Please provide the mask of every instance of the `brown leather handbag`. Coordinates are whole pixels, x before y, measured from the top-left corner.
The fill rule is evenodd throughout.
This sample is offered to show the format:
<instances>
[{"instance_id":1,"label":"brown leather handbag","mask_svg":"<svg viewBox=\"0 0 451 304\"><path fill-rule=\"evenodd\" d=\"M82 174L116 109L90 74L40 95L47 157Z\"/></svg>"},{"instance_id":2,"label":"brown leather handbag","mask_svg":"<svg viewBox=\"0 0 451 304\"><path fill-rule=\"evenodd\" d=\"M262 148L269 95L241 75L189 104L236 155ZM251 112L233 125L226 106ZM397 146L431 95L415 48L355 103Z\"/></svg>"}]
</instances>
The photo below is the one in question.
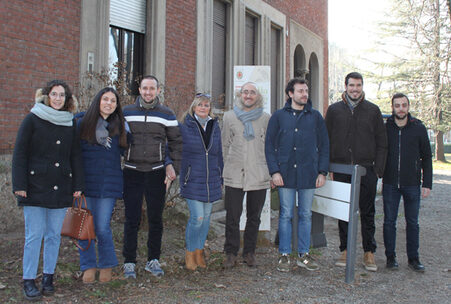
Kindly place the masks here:
<instances>
[{"instance_id":1,"label":"brown leather handbag","mask_svg":"<svg viewBox=\"0 0 451 304\"><path fill-rule=\"evenodd\" d=\"M79 249L83 251L87 250L90 246L92 240L96 239L95 233L93 216L90 210L88 210L85 196L83 195L77 198L74 198L72 207L68 207L64 220L61 235L71 237L74 243ZM87 248L83 248L79 245L77 240L89 240Z\"/></svg>"}]
</instances>

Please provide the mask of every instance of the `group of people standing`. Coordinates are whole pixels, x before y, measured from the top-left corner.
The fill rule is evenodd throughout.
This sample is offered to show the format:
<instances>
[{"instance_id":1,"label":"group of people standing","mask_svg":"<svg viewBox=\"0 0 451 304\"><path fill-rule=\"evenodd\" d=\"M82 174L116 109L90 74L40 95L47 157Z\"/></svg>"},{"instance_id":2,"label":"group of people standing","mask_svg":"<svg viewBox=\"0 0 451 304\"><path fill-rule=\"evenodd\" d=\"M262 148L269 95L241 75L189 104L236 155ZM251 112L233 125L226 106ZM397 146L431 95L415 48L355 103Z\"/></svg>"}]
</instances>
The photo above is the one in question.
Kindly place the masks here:
<instances>
[{"instance_id":1,"label":"group of people standing","mask_svg":"<svg viewBox=\"0 0 451 304\"><path fill-rule=\"evenodd\" d=\"M420 120L416 119L409 113L410 103L408 97L401 93L396 93L391 99L392 114L384 124L380 108L365 99L362 75L353 71L345 77L345 90L340 101L329 106L325 118L331 146L330 161L335 163L358 164L366 167L366 175L361 178L359 202L362 242L364 253L363 266L370 271L378 271L374 256L376 250L375 231L375 200L378 178L382 178L384 213L383 235L387 262L386 266L390 269L399 269L395 251L396 235L396 224L401 195L403 199L406 222L406 243L409 268L421 272L426 269L419 259L419 227L418 220L421 197L426 198L430 193L432 186L432 155L427 130ZM348 222L338 221L341 255L334 265L346 267ZM350 175L331 173L333 180L350 183Z\"/></svg>"},{"instance_id":2,"label":"group of people standing","mask_svg":"<svg viewBox=\"0 0 451 304\"><path fill-rule=\"evenodd\" d=\"M398 268L395 251L396 221L400 197L403 196L407 223L407 251L410 266L416 270L425 270L418 257L418 212L421 194L426 198L432 186L432 168L430 147L425 127L408 113L409 103L407 96L398 93L392 100L393 114L384 125L379 108L365 99L363 91L363 77L355 72L347 76L342 100L330 106L325 119L311 106L306 79L295 78L289 81L285 91L288 97L285 106L271 116L263 111L263 98L255 83L248 82L241 87L232 109L224 114L221 131L219 122L213 113L210 94L197 93L182 122L178 122L173 111L159 102L160 84L155 76L143 76L139 86L139 95L134 104L121 107L118 93L112 88L103 88L94 98L86 112L77 114L76 100L65 82L54 79L36 93L36 102L19 129L13 156L13 191L24 211L25 225L25 241L23 259L23 286L25 298L32 300L54 293L53 277L59 252L60 233L66 209L75 197L86 196L87 204L93 214L97 242L85 250L80 250L80 268L83 272L83 283L92 283L97 279L105 283L112 279L112 269L118 265L110 223L116 200L123 198L125 207L123 250L125 278L136 278L138 231L140 226L143 196L146 200L148 221L147 260L144 269L157 277L165 275L160 263L163 222L162 217L166 191L179 173L180 193L187 203L189 214L185 237L186 241L185 264L188 270L208 267L203 250L209 229L212 204L221 199L225 189L226 226L224 250L226 255L223 266L228 270L236 265L240 248L239 222L246 194L246 222L242 254L243 260L250 268L257 264L255 253L261 214L269 187L278 187L280 206L278 271L290 271L291 223L297 196L298 204L298 243L296 264L309 270L320 268L309 254L313 196L316 188L324 186L330 162L364 165L368 173L361 180L360 207L365 268L375 271L374 202L378 177L384 177L384 241L386 246L387 268ZM346 222L339 222L342 255L335 264L345 267L347 227ZM44 238L43 275L40 289L35 286L42 240ZM334 180L350 182L350 176L330 173Z\"/></svg>"}]
</instances>

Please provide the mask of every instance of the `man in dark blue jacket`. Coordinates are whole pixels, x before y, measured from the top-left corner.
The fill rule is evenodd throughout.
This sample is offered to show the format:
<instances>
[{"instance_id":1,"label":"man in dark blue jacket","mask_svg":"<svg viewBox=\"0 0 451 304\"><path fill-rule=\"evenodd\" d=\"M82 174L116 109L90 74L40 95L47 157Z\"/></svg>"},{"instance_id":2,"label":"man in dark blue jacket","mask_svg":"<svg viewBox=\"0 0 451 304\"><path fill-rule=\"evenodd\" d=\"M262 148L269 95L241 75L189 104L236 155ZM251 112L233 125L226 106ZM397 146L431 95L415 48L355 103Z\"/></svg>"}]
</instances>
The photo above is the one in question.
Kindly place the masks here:
<instances>
[{"instance_id":1,"label":"man in dark blue jacket","mask_svg":"<svg viewBox=\"0 0 451 304\"><path fill-rule=\"evenodd\" d=\"M298 199L298 254L297 265L315 271L318 267L309 254L311 227L311 210L315 189L324 186L329 165L329 141L326 126L323 118L317 110L313 109L308 97L308 87L306 79L294 78L287 85L285 92L289 97L284 108L277 111L273 114L269 122L266 137L265 150L268 167L274 185L279 187L280 210L279 225L279 251L281 255L278 264L278 271L290 271L290 263L289 256L291 252L291 223L297 193Z\"/></svg>"},{"instance_id":2,"label":"man in dark blue jacket","mask_svg":"<svg viewBox=\"0 0 451 304\"><path fill-rule=\"evenodd\" d=\"M425 268L419 260L418 250L419 246L419 227L418 220L420 204L420 196L426 198L430 193L432 186L432 158L429 140L426 129L421 121L411 116L409 112L410 103L408 97L400 92L392 97L392 109L393 113L386 123L388 142L388 153L386 166L383 177L384 224L383 229L385 252L387 259L387 269L398 269L395 252L396 240L396 223L398 215L398 211L401 195L403 198L406 223L406 233L408 264L413 270L422 272Z\"/></svg>"}]
</instances>

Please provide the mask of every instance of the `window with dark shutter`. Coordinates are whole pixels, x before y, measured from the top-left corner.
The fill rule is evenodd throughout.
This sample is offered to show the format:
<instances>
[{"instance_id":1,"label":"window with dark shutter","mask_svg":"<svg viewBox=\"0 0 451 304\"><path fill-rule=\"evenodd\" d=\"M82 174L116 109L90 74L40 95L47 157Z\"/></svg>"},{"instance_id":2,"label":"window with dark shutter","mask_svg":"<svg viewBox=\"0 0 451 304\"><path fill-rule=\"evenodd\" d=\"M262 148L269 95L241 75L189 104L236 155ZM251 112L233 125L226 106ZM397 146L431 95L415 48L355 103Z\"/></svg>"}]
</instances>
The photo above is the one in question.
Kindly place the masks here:
<instances>
[{"instance_id":1,"label":"window with dark shutter","mask_svg":"<svg viewBox=\"0 0 451 304\"><path fill-rule=\"evenodd\" d=\"M280 78L279 80L280 74L280 57L281 35L281 30L272 26L271 29L271 51L270 56L271 64L270 62L271 70L271 112L273 113L279 108L281 101L279 101L280 95Z\"/></svg>"},{"instance_id":2,"label":"window with dark shutter","mask_svg":"<svg viewBox=\"0 0 451 304\"><path fill-rule=\"evenodd\" d=\"M245 38L245 65L255 65L256 63L255 57L256 31L257 18L256 18L250 14L246 13L246 17Z\"/></svg>"},{"instance_id":3,"label":"window with dark shutter","mask_svg":"<svg viewBox=\"0 0 451 304\"><path fill-rule=\"evenodd\" d=\"M226 69L226 51L227 13L227 4L219 0L215 0L213 10L213 39L212 74L212 97L216 108L224 109L225 104L225 91Z\"/></svg>"}]
</instances>

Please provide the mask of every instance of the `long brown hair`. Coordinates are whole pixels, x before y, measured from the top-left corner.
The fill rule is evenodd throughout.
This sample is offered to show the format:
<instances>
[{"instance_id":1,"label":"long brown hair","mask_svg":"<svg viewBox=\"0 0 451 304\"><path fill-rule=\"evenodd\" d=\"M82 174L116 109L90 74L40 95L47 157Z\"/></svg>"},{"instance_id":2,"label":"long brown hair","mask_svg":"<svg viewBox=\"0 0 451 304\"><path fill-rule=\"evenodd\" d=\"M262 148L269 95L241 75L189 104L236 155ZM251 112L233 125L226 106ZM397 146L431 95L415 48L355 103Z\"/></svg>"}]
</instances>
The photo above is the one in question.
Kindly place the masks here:
<instances>
[{"instance_id":1,"label":"long brown hair","mask_svg":"<svg viewBox=\"0 0 451 304\"><path fill-rule=\"evenodd\" d=\"M109 123L108 128L110 137L114 136L119 135L119 145L124 148L128 147L127 146L127 138L125 128L125 121L121 107L118 93L114 88L110 87L106 87L98 92L91 103L89 108L85 114L81 123L80 134L80 138L85 140L91 143L96 143L96 127L98 120L100 116L100 102L103 95L108 92L112 92L116 98L117 106L115 110L106 120Z\"/></svg>"}]
</instances>

